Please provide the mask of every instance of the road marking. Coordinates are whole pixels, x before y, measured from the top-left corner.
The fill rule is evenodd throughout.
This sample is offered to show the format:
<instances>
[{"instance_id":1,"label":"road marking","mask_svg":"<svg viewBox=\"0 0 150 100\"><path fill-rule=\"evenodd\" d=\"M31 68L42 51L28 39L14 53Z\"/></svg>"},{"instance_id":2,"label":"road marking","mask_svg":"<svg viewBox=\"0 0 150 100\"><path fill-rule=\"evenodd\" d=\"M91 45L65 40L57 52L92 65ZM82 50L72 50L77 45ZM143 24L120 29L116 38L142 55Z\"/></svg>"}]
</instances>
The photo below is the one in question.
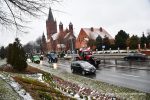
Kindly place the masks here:
<instances>
[{"instance_id":1,"label":"road marking","mask_svg":"<svg viewBox=\"0 0 150 100\"><path fill-rule=\"evenodd\" d=\"M137 77L141 77L139 76L137 76L129 74L123 74L121 75L128 76Z\"/></svg>"}]
</instances>

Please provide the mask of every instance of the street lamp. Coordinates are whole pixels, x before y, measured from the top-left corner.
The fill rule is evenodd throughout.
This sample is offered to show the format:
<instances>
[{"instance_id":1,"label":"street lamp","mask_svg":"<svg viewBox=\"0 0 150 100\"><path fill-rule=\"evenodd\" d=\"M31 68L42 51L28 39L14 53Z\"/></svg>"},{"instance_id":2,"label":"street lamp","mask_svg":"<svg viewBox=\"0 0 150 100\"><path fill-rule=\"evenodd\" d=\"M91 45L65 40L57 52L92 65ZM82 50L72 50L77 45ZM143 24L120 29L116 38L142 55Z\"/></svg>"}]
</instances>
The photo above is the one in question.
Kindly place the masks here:
<instances>
[{"instance_id":1,"label":"street lamp","mask_svg":"<svg viewBox=\"0 0 150 100\"><path fill-rule=\"evenodd\" d=\"M72 42L73 37L71 36L70 35L69 40L71 40L71 47L73 55L73 61L74 59L74 55L73 44L73 40Z\"/></svg>"}]
</instances>

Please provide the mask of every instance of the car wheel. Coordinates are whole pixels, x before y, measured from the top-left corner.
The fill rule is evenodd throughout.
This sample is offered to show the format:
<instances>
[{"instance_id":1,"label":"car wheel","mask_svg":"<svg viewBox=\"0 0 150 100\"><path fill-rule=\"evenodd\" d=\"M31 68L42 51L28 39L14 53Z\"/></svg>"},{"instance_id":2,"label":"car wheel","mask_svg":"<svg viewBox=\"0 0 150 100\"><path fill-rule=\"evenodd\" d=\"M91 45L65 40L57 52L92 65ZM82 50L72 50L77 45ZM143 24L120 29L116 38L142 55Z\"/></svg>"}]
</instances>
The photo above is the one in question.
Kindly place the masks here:
<instances>
[{"instance_id":1,"label":"car wheel","mask_svg":"<svg viewBox=\"0 0 150 100\"><path fill-rule=\"evenodd\" d=\"M41 61L36 61L37 64L41 63L39 62Z\"/></svg>"},{"instance_id":2,"label":"car wheel","mask_svg":"<svg viewBox=\"0 0 150 100\"><path fill-rule=\"evenodd\" d=\"M77 57L76 56L75 61L78 61L80 59Z\"/></svg>"},{"instance_id":3,"label":"car wheel","mask_svg":"<svg viewBox=\"0 0 150 100\"><path fill-rule=\"evenodd\" d=\"M96 74L96 70L95 72L92 74Z\"/></svg>"},{"instance_id":4,"label":"car wheel","mask_svg":"<svg viewBox=\"0 0 150 100\"><path fill-rule=\"evenodd\" d=\"M126 61L129 59L125 58L123 59Z\"/></svg>"},{"instance_id":5,"label":"car wheel","mask_svg":"<svg viewBox=\"0 0 150 100\"><path fill-rule=\"evenodd\" d=\"M82 74L83 75L85 75L85 71L83 69Z\"/></svg>"},{"instance_id":6,"label":"car wheel","mask_svg":"<svg viewBox=\"0 0 150 100\"><path fill-rule=\"evenodd\" d=\"M71 72L74 73L74 69L72 68L71 67Z\"/></svg>"}]
</instances>

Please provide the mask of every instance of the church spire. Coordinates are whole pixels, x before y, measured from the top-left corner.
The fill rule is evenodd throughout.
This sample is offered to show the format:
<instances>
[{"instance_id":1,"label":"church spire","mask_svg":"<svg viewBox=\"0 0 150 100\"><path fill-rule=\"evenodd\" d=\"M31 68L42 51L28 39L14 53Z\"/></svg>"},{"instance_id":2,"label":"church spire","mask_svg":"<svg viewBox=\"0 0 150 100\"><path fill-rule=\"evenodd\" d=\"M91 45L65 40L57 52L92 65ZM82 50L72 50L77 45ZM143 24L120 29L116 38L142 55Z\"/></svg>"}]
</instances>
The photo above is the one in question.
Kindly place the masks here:
<instances>
[{"instance_id":1,"label":"church spire","mask_svg":"<svg viewBox=\"0 0 150 100\"><path fill-rule=\"evenodd\" d=\"M49 10L48 20L50 20L54 21L53 15L50 7Z\"/></svg>"},{"instance_id":2,"label":"church spire","mask_svg":"<svg viewBox=\"0 0 150 100\"><path fill-rule=\"evenodd\" d=\"M45 38L44 31L42 37L43 38Z\"/></svg>"}]
</instances>

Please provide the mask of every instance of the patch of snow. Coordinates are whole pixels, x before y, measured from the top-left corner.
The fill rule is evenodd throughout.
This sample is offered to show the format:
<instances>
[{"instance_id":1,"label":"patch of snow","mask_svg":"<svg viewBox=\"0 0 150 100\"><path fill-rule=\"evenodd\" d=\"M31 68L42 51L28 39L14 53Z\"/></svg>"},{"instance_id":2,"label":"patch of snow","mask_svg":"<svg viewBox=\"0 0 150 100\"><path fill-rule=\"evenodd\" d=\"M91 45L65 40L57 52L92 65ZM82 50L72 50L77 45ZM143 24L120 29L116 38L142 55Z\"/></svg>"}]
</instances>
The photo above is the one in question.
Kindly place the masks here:
<instances>
[{"instance_id":1,"label":"patch of snow","mask_svg":"<svg viewBox=\"0 0 150 100\"><path fill-rule=\"evenodd\" d=\"M79 94L78 93L73 96L76 98L80 98Z\"/></svg>"},{"instance_id":2,"label":"patch of snow","mask_svg":"<svg viewBox=\"0 0 150 100\"><path fill-rule=\"evenodd\" d=\"M9 75L8 76L5 76L0 74L0 76L2 79L6 80L7 83L10 84L10 85L19 94L19 96L21 96L23 98L23 100L33 100L33 98L30 96L30 94L28 93L25 90L21 89L21 87L20 84L17 83L17 82L15 82L15 80L13 78L11 78L11 76ZM7 79L7 80L6 79Z\"/></svg>"},{"instance_id":3,"label":"patch of snow","mask_svg":"<svg viewBox=\"0 0 150 100\"><path fill-rule=\"evenodd\" d=\"M13 81L12 81L10 82L9 82L11 86L16 90L14 91L20 91L21 87L19 84Z\"/></svg>"},{"instance_id":4,"label":"patch of snow","mask_svg":"<svg viewBox=\"0 0 150 100\"><path fill-rule=\"evenodd\" d=\"M70 32L66 34L64 38L67 38L69 36Z\"/></svg>"},{"instance_id":5,"label":"patch of snow","mask_svg":"<svg viewBox=\"0 0 150 100\"><path fill-rule=\"evenodd\" d=\"M103 39L106 35L109 39L113 39L113 38L103 27L102 29L102 33L99 28L94 28L93 32L92 30L91 32L91 28L83 28L83 29L90 38L95 39L96 39L99 34Z\"/></svg>"},{"instance_id":6,"label":"patch of snow","mask_svg":"<svg viewBox=\"0 0 150 100\"><path fill-rule=\"evenodd\" d=\"M19 95L25 99L23 100L33 100L29 93L27 93L24 89L20 89L22 90L18 91Z\"/></svg>"},{"instance_id":7,"label":"patch of snow","mask_svg":"<svg viewBox=\"0 0 150 100\"><path fill-rule=\"evenodd\" d=\"M54 33L52 36L53 41L54 40L57 40L58 38L59 33Z\"/></svg>"},{"instance_id":8,"label":"patch of snow","mask_svg":"<svg viewBox=\"0 0 150 100\"><path fill-rule=\"evenodd\" d=\"M28 57L27 62L31 63L29 62L32 62L31 59L30 60Z\"/></svg>"},{"instance_id":9,"label":"patch of snow","mask_svg":"<svg viewBox=\"0 0 150 100\"><path fill-rule=\"evenodd\" d=\"M42 78L42 74L40 73L36 74L39 76L38 79L40 82L44 82Z\"/></svg>"}]
</instances>

